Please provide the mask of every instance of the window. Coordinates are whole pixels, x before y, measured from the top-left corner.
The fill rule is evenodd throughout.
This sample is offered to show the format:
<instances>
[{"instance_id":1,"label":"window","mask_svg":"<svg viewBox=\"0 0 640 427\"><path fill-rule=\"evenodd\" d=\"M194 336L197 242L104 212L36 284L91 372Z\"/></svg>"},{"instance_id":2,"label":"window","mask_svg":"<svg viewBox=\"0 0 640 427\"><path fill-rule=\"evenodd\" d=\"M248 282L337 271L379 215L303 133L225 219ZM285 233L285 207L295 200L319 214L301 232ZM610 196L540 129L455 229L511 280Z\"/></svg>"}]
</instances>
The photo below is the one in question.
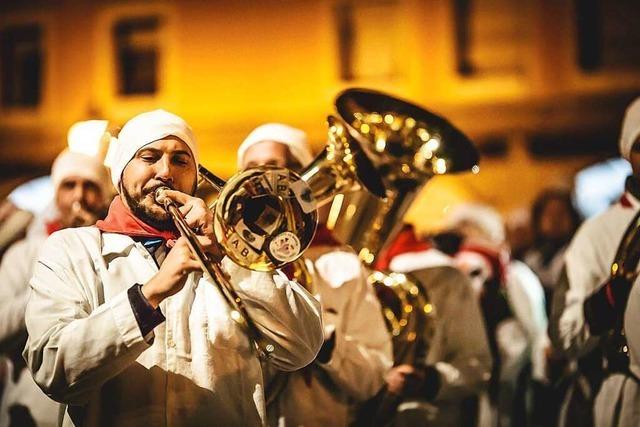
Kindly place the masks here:
<instances>
[{"instance_id":1,"label":"window","mask_svg":"<svg viewBox=\"0 0 640 427\"><path fill-rule=\"evenodd\" d=\"M593 71L603 69L640 69L640 25L636 22L640 16L640 3L636 0L577 0L575 9L577 25L578 55L578 64L583 71Z\"/></svg>"},{"instance_id":2,"label":"window","mask_svg":"<svg viewBox=\"0 0 640 427\"><path fill-rule=\"evenodd\" d=\"M338 28L340 71L340 75L343 80L350 80L366 78L392 78L398 76L398 55L400 51L399 35L400 23L398 12L397 2L392 0L380 1L358 2L345 2L339 5L336 11Z\"/></svg>"},{"instance_id":3,"label":"window","mask_svg":"<svg viewBox=\"0 0 640 427\"><path fill-rule=\"evenodd\" d=\"M458 72L464 76L495 75L520 75L525 72L524 53L526 42L526 18L527 14L523 9L523 2L508 0L454 0L454 6L456 58Z\"/></svg>"},{"instance_id":4,"label":"window","mask_svg":"<svg viewBox=\"0 0 640 427\"><path fill-rule=\"evenodd\" d=\"M0 31L0 49L1 101L3 107L37 107L41 100L43 59L42 44L42 30L38 24L7 27Z\"/></svg>"},{"instance_id":5,"label":"window","mask_svg":"<svg viewBox=\"0 0 640 427\"><path fill-rule=\"evenodd\" d=\"M160 25L160 19L156 16L149 16L123 19L116 23L113 29L118 86L118 93L122 95L149 95L158 92L158 74L160 50L158 36Z\"/></svg>"}]
</instances>

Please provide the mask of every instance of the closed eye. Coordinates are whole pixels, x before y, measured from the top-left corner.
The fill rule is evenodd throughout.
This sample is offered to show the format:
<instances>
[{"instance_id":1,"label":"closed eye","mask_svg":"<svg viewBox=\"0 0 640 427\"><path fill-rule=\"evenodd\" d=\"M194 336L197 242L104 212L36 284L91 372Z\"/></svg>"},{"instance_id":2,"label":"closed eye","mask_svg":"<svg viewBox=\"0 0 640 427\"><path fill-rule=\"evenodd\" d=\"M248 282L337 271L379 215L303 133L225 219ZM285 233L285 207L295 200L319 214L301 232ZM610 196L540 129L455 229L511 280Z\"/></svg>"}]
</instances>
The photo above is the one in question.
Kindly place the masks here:
<instances>
[{"instance_id":1,"label":"closed eye","mask_svg":"<svg viewBox=\"0 0 640 427\"><path fill-rule=\"evenodd\" d=\"M174 157L173 162L178 165L183 166L189 165L190 164L190 160L188 157L184 156L180 156L178 157Z\"/></svg>"}]
</instances>

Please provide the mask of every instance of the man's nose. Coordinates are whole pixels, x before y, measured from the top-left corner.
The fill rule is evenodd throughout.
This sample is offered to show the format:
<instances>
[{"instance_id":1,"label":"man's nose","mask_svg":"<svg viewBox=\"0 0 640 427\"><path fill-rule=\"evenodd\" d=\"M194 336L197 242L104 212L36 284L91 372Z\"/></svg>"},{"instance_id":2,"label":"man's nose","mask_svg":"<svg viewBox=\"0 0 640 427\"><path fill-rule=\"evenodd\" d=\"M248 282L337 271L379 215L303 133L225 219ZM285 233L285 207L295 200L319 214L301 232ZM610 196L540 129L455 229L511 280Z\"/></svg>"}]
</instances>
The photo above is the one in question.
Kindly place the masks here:
<instances>
[{"instance_id":1,"label":"man's nose","mask_svg":"<svg viewBox=\"0 0 640 427\"><path fill-rule=\"evenodd\" d=\"M84 199L86 192L83 183L76 183L73 190L73 197L74 201L81 201Z\"/></svg>"},{"instance_id":2,"label":"man's nose","mask_svg":"<svg viewBox=\"0 0 640 427\"><path fill-rule=\"evenodd\" d=\"M173 171L172 166L170 161L167 157L163 157L160 161L156 162L156 178L165 182L169 181L173 181Z\"/></svg>"}]
</instances>

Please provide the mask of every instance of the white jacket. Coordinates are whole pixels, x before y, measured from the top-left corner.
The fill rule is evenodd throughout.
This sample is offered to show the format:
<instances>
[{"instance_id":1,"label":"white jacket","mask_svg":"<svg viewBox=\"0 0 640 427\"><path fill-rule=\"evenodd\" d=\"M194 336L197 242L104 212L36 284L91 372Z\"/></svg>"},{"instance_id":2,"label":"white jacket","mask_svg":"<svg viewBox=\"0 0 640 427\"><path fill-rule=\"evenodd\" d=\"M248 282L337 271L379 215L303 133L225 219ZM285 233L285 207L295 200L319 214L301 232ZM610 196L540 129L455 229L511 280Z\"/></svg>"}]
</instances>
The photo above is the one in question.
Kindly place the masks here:
<instances>
[{"instance_id":1,"label":"white jacket","mask_svg":"<svg viewBox=\"0 0 640 427\"><path fill-rule=\"evenodd\" d=\"M14 361L22 349L21 344L26 336L24 317L29 290L29 282L35 265L37 261L39 251L46 237L39 235L33 235L12 245L5 254L0 265L0 355L11 356ZM6 359L10 370L0 404L0 427L5 427L9 425L9 411L12 406L18 405L26 407L38 427L52 427L57 425L58 419L59 404L48 398L36 384L29 371L18 366L13 366L10 359ZM17 369L23 372L15 372L15 382L13 373Z\"/></svg>"},{"instance_id":2,"label":"white jacket","mask_svg":"<svg viewBox=\"0 0 640 427\"><path fill-rule=\"evenodd\" d=\"M412 273L425 288L435 308L435 335L427 341L429 346L425 363L435 367L441 375L441 387L433 402L418 400L406 401L398 407L399 412L395 422L396 426L420 426L424 425L453 426L461 425L463 419L474 415L464 411L463 401L470 397L476 396L484 390L490 378L492 362L484 322L479 305L468 278L458 269L454 267L451 258L433 248L425 251L398 255L391 261L390 268L396 272Z\"/></svg>"},{"instance_id":3,"label":"white jacket","mask_svg":"<svg viewBox=\"0 0 640 427\"><path fill-rule=\"evenodd\" d=\"M532 363L532 377L540 382L546 380L546 350L549 345L549 339L547 335L548 321L545 308L545 298L542 285L533 271L525 264L514 259L508 265L506 277L506 290L508 302L514 316L513 322L502 322L506 324L498 326L497 336L499 347L502 354L502 370L501 377L516 381L522 369L522 358ZM519 352L518 347L526 349L526 355Z\"/></svg>"},{"instance_id":4,"label":"white jacket","mask_svg":"<svg viewBox=\"0 0 640 427\"><path fill-rule=\"evenodd\" d=\"M307 250L304 255L313 279L314 290L322 306L325 329L335 330L335 346L328 364L315 362L312 368L288 374L287 383L276 401L267 408L270 426L348 426L351 404L368 399L377 393L383 385L386 372L393 365L392 343L381 313L381 308L372 288L366 281L367 274L356 254L349 250L318 245Z\"/></svg>"},{"instance_id":5,"label":"white jacket","mask_svg":"<svg viewBox=\"0 0 640 427\"><path fill-rule=\"evenodd\" d=\"M32 292L27 305L26 322L29 337L24 353L29 368L38 384L51 398L68 404L63 425L163 426L258 425L266 423L261 365L245 334L229 315L230 310L217 288L198 273L191 273L181 291L163 301L160 307L166 319L145 340L135 319L126 291L135 283L145 284L158 270L155 261L141 244L124 235L100 232L96 227L84 227L56 232L45 243L31 282ZM242 268L225 259L223 265L262 335L275 347L273 363L283 370L297 370L313 360L323 341L319 303L296 283L288 281L283 275L252 272Z\"/></svg>"},{"instance_id":6,"label":"white jacket","mask_svg":"<svg viewBox=\"0 0 640 427\"><path fill-rule=\"evenodd\" d=\"M624 197L630 202L631 207L618 202L603 213L586 221L581 226L572 240L565 254L565 270L567 277L568 289L558 289L554 302L550 332L555 345L571 356L578 356L589 350L596 343L591 339L584 317L583 305L586 298L599 289L610 275L612 263L623 234L639 208L640 204L628 191Z\"/></svg>"},{"instance_id":7,"label":"white jacket","mask_svg":"<svg viewBox=\"0 0 640 427\"><path fill-rule=\"evenodd\" d=\"M565 255L566 282L561 280L554 296L550 332L555 345L563 350L571 357L578 357L593 349L599 342L599 338L591 336L584 317L583 307L585 299L598 290L610 276L611 266L621 239L626 229L637 212L640 204L630 193L625 192L626 204L618 202L603 213L586 221L580 228L574 237ZM640 389L634 380L622 374L613 374L605 378L595 400L594 409L594 421L597 426L615 426L638 425L637 414L637 408L640 403ZM635 304L634 300L637 290L630 295L627 311ZM626 318L625 329L630 326ZM631 338L628 345L632 347Z\"/></svg>"}]
</instances>

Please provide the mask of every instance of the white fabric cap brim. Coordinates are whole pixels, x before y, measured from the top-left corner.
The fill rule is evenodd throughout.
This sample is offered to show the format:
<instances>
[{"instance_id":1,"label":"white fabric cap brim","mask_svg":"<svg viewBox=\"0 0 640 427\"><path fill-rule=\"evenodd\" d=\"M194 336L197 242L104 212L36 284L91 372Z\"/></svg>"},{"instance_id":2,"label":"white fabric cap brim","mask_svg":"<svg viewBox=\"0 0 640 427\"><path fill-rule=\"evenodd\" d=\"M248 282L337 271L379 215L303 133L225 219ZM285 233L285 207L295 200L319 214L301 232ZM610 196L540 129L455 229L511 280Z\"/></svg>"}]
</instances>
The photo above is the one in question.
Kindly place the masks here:
<instances>
[{"instance_id":1,"label":"white fabric cap brim","mask_svg":"<svg viewBox=\"0 0 640 427\"><path fill-rule=\"evenodd\" d=\"M143 113L129 120L122 129L115 143L116 147L111 165L111 179L114 187L118 192L123 171L130 161L141 148L151 143L170 136L175 136L186 144L194 157L196 168L199 163L197 143L191 127L179 116L163 110L156 110L149 112Z\"/></svg>"},{"instance_id":2,"label":"white fabric cap brim","mask_svg":"<svg viewBox=\"0 0 640 427\"><path fill-rule=\"evenodd\" d=\"M640 135L640 98L636 98L627 108L623 122L620 140L619 143L621 156L622 155L625 159L630 160L631 151L633 147L633 145Z\"/></svg>"},{"instance_id":3,"label":"white fabric cap brim","mask_svg":"<svg viewBox=\"0 0 640 427\"><path fill-rule=\"evenodd\" d=\"M113 194L109 179L109 175L108 171L101 161L97 157L75 152L64 150L55 160L52 166L51 175L51 180L53 184L54 192L57 192L59 185L66 179L73 177L79 177L94 183L101 189L103 198L108 199Z\"/></svg>"},{"instance_id":4,"label":"white fabric cap brim","mask_svg":"<svg viewBox=\"0 0 640 427\"><path fill-rule=\"evenodd\" d=\"M304 167L308 166L314 158L310 148L307 137L305 132L287 125L276 123L269 123L260 126L253 130L242 143L239 147L237 153L237 165L240 170L244 167L244 156L249 148L259 143L267 141L271 141L283 144L287 146L292 156Z\"/></svg>"}]
</instances>

